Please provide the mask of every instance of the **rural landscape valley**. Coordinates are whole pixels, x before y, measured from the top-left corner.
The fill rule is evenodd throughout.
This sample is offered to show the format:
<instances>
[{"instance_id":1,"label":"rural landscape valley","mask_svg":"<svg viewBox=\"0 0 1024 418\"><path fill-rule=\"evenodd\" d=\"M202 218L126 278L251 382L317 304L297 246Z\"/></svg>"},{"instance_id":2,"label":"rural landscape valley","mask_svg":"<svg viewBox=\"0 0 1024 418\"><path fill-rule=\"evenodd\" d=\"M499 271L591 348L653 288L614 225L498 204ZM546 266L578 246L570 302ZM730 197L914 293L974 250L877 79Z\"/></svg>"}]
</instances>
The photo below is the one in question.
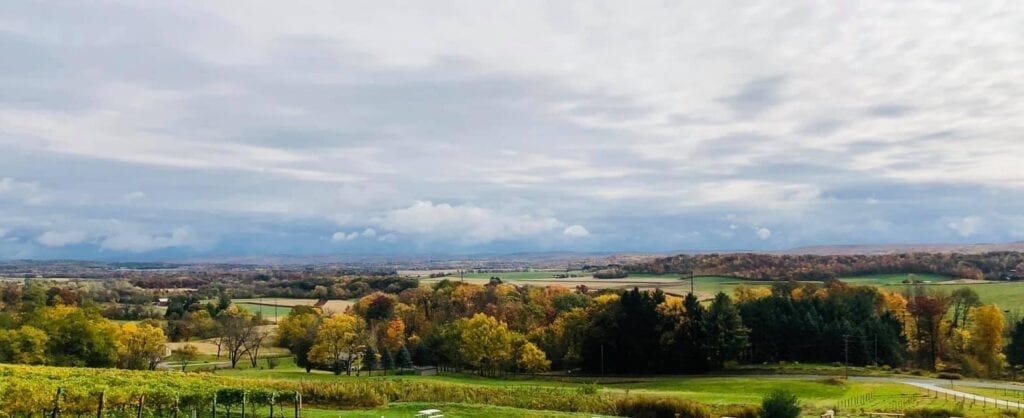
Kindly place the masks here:
<instances>
[{"instance_id":1,"label":"rural landscape valley","mask_svg":"<svg viewBox=\"0 0 1024 418\"><path fill-rule=\"evenodd\" d=\"M864 0L824 1L354 0L4 0L0 2L0 418L1024 418L1024 14L1022 1Z\"/></svg>"},{"instance_id":2,"label":"rural landscape valley","mask_svg":"<svg viewBox=\"0 0 1024 418\"><path fill-rule=\"evenodd\" d=\"M1002 416L1024 412L1024 348L1024 277L1024 253L981 252L968 254L924 253L824 256L741 253L635 257L626 265L616 256L603 256L610 264L594 265L595 256L562 257L565 267L502 269L512 257L486 261L440 260L425 269L382 270L379 266L36 262L3 263L0 349L0 409L9 415L198 416L412 416L431 409L450 416L760 416L776 402L814 416L830 411L845 416L912 415Z\"/></svg>"}]
</instances>

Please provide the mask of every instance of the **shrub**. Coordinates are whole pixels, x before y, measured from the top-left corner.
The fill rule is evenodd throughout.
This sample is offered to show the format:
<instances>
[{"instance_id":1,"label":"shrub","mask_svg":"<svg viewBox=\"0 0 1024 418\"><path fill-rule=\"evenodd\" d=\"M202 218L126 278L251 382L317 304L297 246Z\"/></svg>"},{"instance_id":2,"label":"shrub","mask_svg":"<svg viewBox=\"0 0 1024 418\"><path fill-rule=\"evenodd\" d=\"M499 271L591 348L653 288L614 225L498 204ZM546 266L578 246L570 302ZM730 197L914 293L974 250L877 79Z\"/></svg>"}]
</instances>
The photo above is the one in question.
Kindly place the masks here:
<instances>
[{"instance_id":1,"label":"shrub","mask_svg":"<svg viewBox=\"0 0 1024 418\"><path fill-rule=\"evenodd\" d=\"M733 405L724 409L722 415L724 416L736 418L759 418L762 414L761 408L755 405Z\"/></svg>"},{"instance_id":2,"label":"shrub","mask_svg":"<svg viewBox=\"0 0 1024 418\"><path fill-rule=\"evenodd\" d=\"M592 276L596 279L605 279L624 278L628 276L628 273L624 270L620 268L608 268L596 271Z\"/></svg>"},{"instance_id":3,"label":"shrub","mask_svg":"<svg viewBox=\"0 0 1024 418\"><path fill-rule=\"evenodd\" d=\"M822 383L828 385L833 385L840 386L845 384L846 383L846 379L842 377L834 376L836 377L830 377L822 380Z\"/></svg>"},{"instance_id":4,"label":"shrub","mask_svg":"<svg viewBox=\"0 0 1024 418\"><path fill-rule=\"evenodd\" d=\"M616 405L617 415L635 418L671 418L675 417L686 418L711 418L711 412L705 405L691 401L674 398L656 398L641 396L636 396L619 399Z\"/></svg>"},{"instance_id":5,"label":"shrub","mask_svg":"<svg viewBox=\"0 0 1024 418\"><path fill-rule=\"evenodd\" d=\"M762 401L763 418L795 418L799 417L801 410L798 399L795 395L784 389L778 389L767 394Z\"/></svg>"},{"instance_id":6,"label":"shrub","mask_svg":"<svg viewBox=\"0 0 1024 418\"><path fill-rule=\"evenodd\" d=\"M943 408L919 408L917 409L912 409L905 412L905 418L947 418L957 416L964 416L963 411Z\"/></svg>"},{"instance_id":7,"label":"shrub","mask_svg":"<svg viewBox=\"0 0 1024 418\"><path fill-rule=\"evenodd\" d=\"M958 373L946 372L942 372L937 375L938 379L953 380L958 380L962 379L962 375Z\"/></svg>"}]
</instances>

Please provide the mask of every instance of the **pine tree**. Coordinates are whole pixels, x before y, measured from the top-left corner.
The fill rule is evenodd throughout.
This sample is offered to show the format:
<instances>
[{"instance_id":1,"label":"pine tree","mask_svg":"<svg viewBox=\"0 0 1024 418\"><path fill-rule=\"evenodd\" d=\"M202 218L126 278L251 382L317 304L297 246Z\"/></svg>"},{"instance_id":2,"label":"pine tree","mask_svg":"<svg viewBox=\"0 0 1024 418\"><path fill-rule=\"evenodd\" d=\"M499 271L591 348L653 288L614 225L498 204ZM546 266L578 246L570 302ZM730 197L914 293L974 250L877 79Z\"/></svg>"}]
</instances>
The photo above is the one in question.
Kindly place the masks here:
<instances>
[{"instance_id":1,"label":"pine tree","mask_svg":"<svg viewBox=\"0 0 1024 418\"><path fill-rule=\"evenodd\" d=\"M1007 359L1010 364L1016 366L1024 365L1024 320L1020 320L1015 326L1011 334L1011 341L1006 350Z\"/></svg>"},{"instance_id":2,"label":"pine tree","mask_svg":"<svg viewBox=\"0 0 1024 418\"><path fill-rule=\"evenodd\" d=\"M400 370L412 367L412 361L410 352L409 352L404 344L399 350L396 355L395 362L399 369Z\"/></svg>"},{"instance_id":3,"label":"pine tree","mask_svg":"<svg viewBox=\"0 0 1024 418\"><path fill-rule=\"evenodd\" d=\"M387 371L393 368L394 364L393 357L387 349L383 349L381 352L381 366L384 370L384 374L387 375Z\"/></svg>"},{"instance_id":4,"label":"pine tree","mask_svg":"<svg viewBox=\"0 0 1024 418\"><path fill-rule=\"evenodd\" d=\"M373 346L368 343L364 352L363 361L364 369L368 371L371 375L373 370L377 367L377 353Z\"/></svg>"}]
</instances>

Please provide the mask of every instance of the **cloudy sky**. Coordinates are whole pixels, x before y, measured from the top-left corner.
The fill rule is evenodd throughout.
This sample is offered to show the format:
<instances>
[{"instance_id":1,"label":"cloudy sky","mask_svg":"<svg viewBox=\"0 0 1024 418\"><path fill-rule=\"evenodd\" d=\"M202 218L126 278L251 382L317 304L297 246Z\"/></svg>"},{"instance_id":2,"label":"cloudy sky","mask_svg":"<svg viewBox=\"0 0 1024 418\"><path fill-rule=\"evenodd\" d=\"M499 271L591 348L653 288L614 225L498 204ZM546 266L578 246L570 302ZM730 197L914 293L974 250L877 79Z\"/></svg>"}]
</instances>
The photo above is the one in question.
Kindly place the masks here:
<instances>
[{"instance_id":1,"label":"cloudy sky","mask_svg":"<svg viewBox=\"0 0 1024 418\"><path fill-rule=\"evenodd\" d=\"M995 242L1024 240L1024 3L879 1L679 2L336 2L36 2L13 0L0 5L0 258L166 259L243 254L446 253L536 251L761 250L823 244Z\"/></svg>"}]
</instances>

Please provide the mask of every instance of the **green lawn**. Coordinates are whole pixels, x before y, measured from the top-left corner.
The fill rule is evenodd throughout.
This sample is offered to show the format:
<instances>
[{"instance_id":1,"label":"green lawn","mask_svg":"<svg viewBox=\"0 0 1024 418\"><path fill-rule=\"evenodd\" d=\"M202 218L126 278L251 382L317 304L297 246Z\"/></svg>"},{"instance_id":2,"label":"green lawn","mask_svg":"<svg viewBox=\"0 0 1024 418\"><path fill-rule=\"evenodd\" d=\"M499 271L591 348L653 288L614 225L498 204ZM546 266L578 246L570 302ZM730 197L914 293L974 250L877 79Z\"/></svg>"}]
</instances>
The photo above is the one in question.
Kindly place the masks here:
<instances>
[{"instance_id":1,"label":"green lawn","mask_svg":"<svg viewBox=\"0 0 1024 418\"><path fill-rule=\"evenodd\" d=\"M249 311L254 314L259 313L266 319L275 320L279 317L283 317L288 315L292 308L285 306L272 306L249 303L241 302L243 303L236 303L236 305Z\"/></svg>"},{"instance_id":2,"label":"green lawn","mask_svg":"<svg viewBox=\"0 0 1024 418\"><path fill-rule=\"evenodd\" d=\"M909 281L918 280L927 283L938 283L950 280L952 277L933 274L923 274L901 273L899 274L884 274L844 277L839 279L845 282L852 284L865 285L902 285L905 279Z\"/></svg>"},{"instance_id":3,"label":"green lawn","mask_svg":"<svg viewBox=\"0 0 1024 418\"><path fill-rule=\"evenodd\" d=\"M302 416L315 418L354 417L376 418L381 417L414 417L419 410L438 409L447 417L483 417L506 418L531 417L593 417L597 415L585 413L572 413L552 411L540 411L496 406L453 403L439 403L435 404L419 403L392 403L386 407L368 410L329 411L323 410L304 409Z\"/></svg>"}]
</instances>

